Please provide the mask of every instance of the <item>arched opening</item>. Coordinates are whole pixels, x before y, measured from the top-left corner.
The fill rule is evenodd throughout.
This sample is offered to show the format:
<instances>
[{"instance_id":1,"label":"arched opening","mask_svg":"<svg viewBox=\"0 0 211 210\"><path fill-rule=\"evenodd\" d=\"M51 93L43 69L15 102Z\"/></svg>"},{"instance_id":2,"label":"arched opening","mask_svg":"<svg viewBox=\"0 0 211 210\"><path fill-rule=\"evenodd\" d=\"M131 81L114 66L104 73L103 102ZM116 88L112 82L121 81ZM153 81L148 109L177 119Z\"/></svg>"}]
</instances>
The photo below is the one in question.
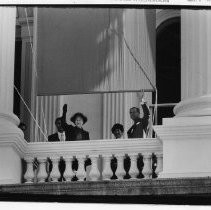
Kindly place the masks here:
<instances>
[{"instance_id":1,"label":"arched opening","mask_svg":"<svg viewBox=\"0 0 211 210\"><path fill-rule=\"evenodd\" d=\"M158 92L158 125L162 124L162 118L174 117L173 109L174 105L181 100L181 58L180 41L181 37L180 32L180 18L173 18L168 20L163 23L157 28L156 47L156 81Z\"/></svg>"}]
</instances>

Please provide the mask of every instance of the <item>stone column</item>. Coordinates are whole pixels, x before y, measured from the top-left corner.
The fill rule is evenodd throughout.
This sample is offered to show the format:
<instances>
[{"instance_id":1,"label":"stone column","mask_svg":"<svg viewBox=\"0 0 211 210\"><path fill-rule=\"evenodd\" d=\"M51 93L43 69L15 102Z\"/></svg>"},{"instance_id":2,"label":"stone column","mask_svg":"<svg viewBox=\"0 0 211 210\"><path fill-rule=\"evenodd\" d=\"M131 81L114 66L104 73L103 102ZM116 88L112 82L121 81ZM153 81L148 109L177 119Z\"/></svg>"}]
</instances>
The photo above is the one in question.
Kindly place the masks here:
<instances>
[{"instance_id":1,"label":"stone column","mask_svg":"<svg viewBox=\"0 0 211 210\"><path fill-rule=\"evenodd\" d=\"M19 154L14 148L19 148L19 146L23 141L23 134L20 129L16 128L19 123L19 119L13 113L14 73L14 61L15 39L16 7L0 7L0 102L1 100L0 107L0 164L1 168L0 173L0 184L20 183L21 179L21 158L20 160L21 150Z\"/></svg>"},{"instance_id":2,"label":"stone column","mask_svg":"<svg viewBox=\"0 0 211 210\"><path fill-rule=\"evenodd\" d=\"M154 127L158 135L158 136L163 142L163 171L159 177L194 177L211 176L211 166L210 162L211 156L209 149L211 146L211 56L211 28L210 24L211 18L211 10L181 10L181 79L182 101L176 105L174 112L176 116L175 118L163 119L163 125Z\"/></svg>"},{"instance_id":3,"label":"stone column","mask_svg":"<svg viewBox=\"0 0 211 210\"><path fill-rule=\"evenodd\" d=\"M14 86L13 88L14 82L14 61L15 39L15 8L7 8L1 7L0 10L0 51L1 55L0 60L0 75L1 73L0 82L0 98L1 96L0 111L3 112L7 112L12 113L13 111L13 92Z\"/></svg>"},{"instance_id":4,"label":"stone column","mask_svg":"<svg viewBox=\"0 0 211 210\"><path fill-rule=\"evenodd\" d=\"M31 48L32 46L30 42L33 40L33 13L27 13L31 15L28 18L28 24L26 19L24 10L22 7L22 11L20 14L24 15L20 17L19 16L18 23L20 24L21 28L22 51L21 54L21 95L23 98L25 102L32 112L33 114L33 110L31 104L35 104L33 102L34 98L31 92L35 92L32 89L32 85L34 78L35 80L35 75L33 75L32 68L32 52ZM22 100L20 100L20 120L26 124L27 125L27 129L25 132L25 139L28 141L33 138L32 134L31 129L31 128L33 124L33 120L32 120L29 112L24 104Z\"/></svg>"},{"instance_id":5,"label":"stone column","mask_svg":"<svg viewBox=\"0 0 211 210\"><path fill-rule=\"evenodd\" d=\"M211 18L211 11L207 10L182 10L181 13L181 73L181 88L182 102L178 104L175 108L175 114L178 116L211 116L211 56L211 28L210 24Z\"/></svg>"},{"instance_id":6,"label":"stone column","mask_svg":"<svg viewBox=\"0 0 211 210\"><path fill-rule=\"evenodd\" d=\"M60 96L37 96L37 82L36 65L32 66L32 62L33 58L32 51L31 47L36 45L29 43L34 41L33 37L34 31L33 32L34 20L33 8L27 8L28 21L27 21L25 12L25 8L19 8L21 16L18 21L21 26L22 50L21 76L21 94L32 113L38 122L38 123L41 128L43 133L47 136L51 134L55 131L55 126L54 122L57 117L59 117L60 100ZM27 124L28 128L26 132L26 136L27 141L31 142L42 141L47 141L47 140L38 128L30 114L23 103L21 101L21 120Z\"/></svg>"}]
</instances>

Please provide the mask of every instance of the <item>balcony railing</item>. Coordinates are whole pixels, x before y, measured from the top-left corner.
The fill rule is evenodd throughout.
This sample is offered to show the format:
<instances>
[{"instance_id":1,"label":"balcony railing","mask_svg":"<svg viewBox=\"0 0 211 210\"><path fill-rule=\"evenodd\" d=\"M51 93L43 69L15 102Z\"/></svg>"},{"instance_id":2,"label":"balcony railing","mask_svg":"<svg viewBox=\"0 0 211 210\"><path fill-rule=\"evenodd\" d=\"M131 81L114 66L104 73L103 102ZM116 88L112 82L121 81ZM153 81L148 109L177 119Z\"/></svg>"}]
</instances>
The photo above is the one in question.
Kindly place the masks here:
<instances>
[{"instance_id":1,"label":"balcony railing","mask_svg":"<svg viewBox=\"0 0 211 210\"><path fill-rule=\"evenodd\" d=\"M26 167L24 175L24 183L33 183L66 181L70 182L74 180L81 181L98 181L115 179L118 180L123 180L124 178L133 179L143 178L147 179L157 177L162 170L163 158L162 143L157 139L147 138L145 139L129 139L107 140L74 141L68 142L41 142L27 143L25 151L24 159L26 163ZM90 164L86 164L86 159L89 159ZM63 165L63 175L61 168L62 163Z\"/></svg>"}]
</instances>

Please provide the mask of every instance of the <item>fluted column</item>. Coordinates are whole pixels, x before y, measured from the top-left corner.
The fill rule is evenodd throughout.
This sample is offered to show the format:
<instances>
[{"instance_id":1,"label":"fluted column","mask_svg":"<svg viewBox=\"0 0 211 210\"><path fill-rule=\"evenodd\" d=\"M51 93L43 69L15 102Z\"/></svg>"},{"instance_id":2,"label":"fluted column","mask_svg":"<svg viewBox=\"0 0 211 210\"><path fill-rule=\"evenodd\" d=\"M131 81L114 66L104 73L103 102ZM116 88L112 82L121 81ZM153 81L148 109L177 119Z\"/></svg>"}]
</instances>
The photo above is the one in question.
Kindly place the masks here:
<instances>
[{"instance_id":1,"label":"fluted column","mask_svg":"<svg viewBox=\"0 0 211 210\"><path fill-rule=\"evenodd\" d=\"M31 142L38 141L48 141L41 132L45 133L46 137L54 132L55 128L54 120L59 117L60 101L60 96L37 96L37 73L36 64L33 65L34 56L32 52L32 45L34 53L36 50L33 41L35 41L33 37L34 31L32 30L37 28L32 26L34 26L34 16L32 8L27 8L27 13L28 17L26 18L25 9L18 9L21 10L20 14L25 14L17 20L21 26L22 50L21 75L21 94L37 121L42 130L42 132L39 130L33 119L30 115L24 104L21 101L21 121L25 122L28 125L29 129L27 129L26 134L27 140Z\"/></svg>"},{"instance_id":2,"label":"fluted column","mask_svg":"<svg viewBox=\"0 0 211 210\"><path fill-rule=\"evenodd\" d=\"M181 90L182 102L178 104L175 108L175 112L176 116L206 116L211 115L211 53L211 27L210 23L211 19L211 10L182 10L181 13Z\"/></svg>"},{"instance_id":3,"label":"fluted column","mask_svg":"<svg viewBox=\"0 0 211 210\"><path fill-rule=\"evenodd\" d=\"M34 135L34 138L30 141L39 141L44 142L42 141L47 141L46 137L51 134L55 132L55 122L56 118L60 116L59 114L60 102L60 96L37 96L36 99L36 118L42 130L42 132L40 131L36 125L34 125L34 130L32 131ZM41 133L43 132L45 135L45 136Z\"/></svg>"},{"instance_id":4,"label":"fluted column","mask_svg":"<svg viewBox=\"0 0 211 210\"><path fill-rule=\"evenodd\" d=\"M120 123L124 125L124 121L126 117L125 114L125 97L126 93L106 93L104 94L103 95L103 139L112 139L113 137L111 131L112 126L116 123Z\"/></svg>"},{"instance_id":5,"label":"fluted column","mask_svg":"<svg viewBox=\"0 0 211 210\"><path fill-rule=\"evenodd\" d=\"M16 14L15 7L11 8L7 7L0 7L0 102L1 100L0 107L0 112L7 112L12 113L13 111L13 92L14 86L13 88L14 82L14 61L15 39L15 16Z\"/></svg>"},{"instance_id":6,"label":"fluted column","mask_svg":"<svg viewBox=\"0 0 211 210\"><path fill-rule=\"evenodd\" d=\"M124 138L128 138L126 132L130 127L132 123L129 113L129 109L134 106L139 107L139 105L138 98L136 93L106 93L104 94L103 95L103 139L110 139L114 138L114 137L111 132L112 127L115 123L119 123L123 125L125 130L124 137Z\"/></svg>"}]
</instances>

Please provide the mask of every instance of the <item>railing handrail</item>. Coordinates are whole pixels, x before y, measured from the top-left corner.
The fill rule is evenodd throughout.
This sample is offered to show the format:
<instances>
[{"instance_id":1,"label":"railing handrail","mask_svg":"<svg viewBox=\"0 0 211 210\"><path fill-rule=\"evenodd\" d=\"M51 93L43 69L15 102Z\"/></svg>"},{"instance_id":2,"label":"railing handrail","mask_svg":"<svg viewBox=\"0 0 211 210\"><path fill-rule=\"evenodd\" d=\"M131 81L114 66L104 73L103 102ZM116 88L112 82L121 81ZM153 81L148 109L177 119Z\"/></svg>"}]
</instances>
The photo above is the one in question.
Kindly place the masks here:
<instances>
[{"instance_id":1,"label":"railing handrail","mask_svg":"<svg viewBox=\"0 0 211 210\"><path fill-rule=\"evenodd\" d=\"M156 105L154 104L150 104L149 107L156 107L154 106L161 107L166 107L175 106L178 104L176 103L161 103Z\"/></svg>"},{"instance_id":2,"label":"railing handrail","mask_svg":"<svg viewBox=\"0 0 211 210\"><path fill-rule=\"evenodd\" d=\"M71 154L73 156L78 155L82 155L87 154L94 155L122 153L126 154L135 152L136 153L140 153L155 152L159 153L162 152L162 142L155 138L146 138L144 139L120 139L116 140L114 139L98 140L80 141L58 142L35 142L27 143L27 149L26 147L25 157L35 157L40 156L38 157L55 156L66 156Z\"/></svg>"}]
</instances>

